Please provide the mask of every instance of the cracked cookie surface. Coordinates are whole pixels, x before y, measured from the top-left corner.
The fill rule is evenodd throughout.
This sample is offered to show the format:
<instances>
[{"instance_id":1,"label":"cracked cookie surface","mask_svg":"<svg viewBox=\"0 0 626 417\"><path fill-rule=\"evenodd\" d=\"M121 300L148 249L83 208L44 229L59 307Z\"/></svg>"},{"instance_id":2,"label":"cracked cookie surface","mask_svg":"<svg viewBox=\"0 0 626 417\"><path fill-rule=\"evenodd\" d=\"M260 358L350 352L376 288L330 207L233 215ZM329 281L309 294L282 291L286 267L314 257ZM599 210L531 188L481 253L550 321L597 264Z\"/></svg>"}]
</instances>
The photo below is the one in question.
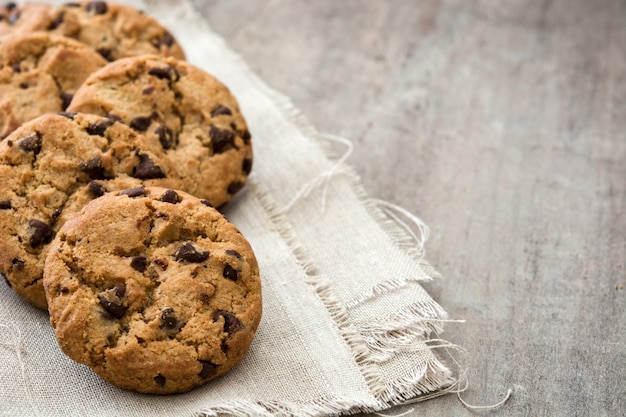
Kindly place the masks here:
<instances>
[{"instance_id":1,"label":"cracked cookie surface","mask_svg":"<svg viewBox=\"0 0 626 417\"><path fill-rule=\"evenodd\" d=\"M245 357L258 326L262 313L260 280L257 262L251 247L235 226L204 201L180 191L156 187L147 187L113 192L89 203L62 227L52 244L46 263L44 282L51 320L61 349L72 359L90 367L104 379L122 388L147 393L163 394L187 391L225 373Z\"/></svg>"},{"instance_id":2,"label":"cracked cookie surface","mask_svg":"<svg viewBox=\"0 0 626 417\"><path fill-rule=\"evenodd\" d=\"M0 40L0 137L4 137L24 123L46 113L56 113L64 110L76 90L91 73L107 64L107 61L91 48L79 42L59 36L42 33L28 33L3 36Z\"/></svg>"},{"instance_id":3,"label":"cracked cookie surface","mask_svg":"<svg viewBox=\"0 0 626 417\"><path fill-rule=\"evenodd\" d=\"M46 301L42 282L45 258L50 242L63 223L81 207L91 200L111 191L144 185L158 185L176 188L183 186L173 164L162 153L158 144L113 119L94 115L64 113L64 115L43 115L23 125L0 142L0 273L18 294L39 308L46 309Z\"/></svg>"},{"instance_id":4,"label":"cracked cookie surface","mask_svg":"<svg viewBox=\"0 0 626 417\"><path fill-rule=\"evenodd\" d=\"M251 137L237 101L225 86L214 77L189 63L172 58L151 56L120 59L111 63L90 76L76 93L67 110L98 114L114 114L136 131L159 140L163 149L176 165L185 185L185 191L207 200L216 207L226 204L245 184L252 167L252 148Z\"/></svg>"},{"instance_id":5,"label":"cracked cookie surface","mask_svg":"<svg viewBox=\"0 0 626 417\"><path fill-rule=\"evenodd\" d=\"M0 8L0 36L8 33L42 31L72 38L93 48L108 61L130 56L149 54L156 54L184 59L184 52L173 36L159 23L151 17L129 6L117 3L98 1L85 1L76 3L69 2L58 7L37 3L27 3L21 6L9 5Z\"/></svg>"}]
</instances>

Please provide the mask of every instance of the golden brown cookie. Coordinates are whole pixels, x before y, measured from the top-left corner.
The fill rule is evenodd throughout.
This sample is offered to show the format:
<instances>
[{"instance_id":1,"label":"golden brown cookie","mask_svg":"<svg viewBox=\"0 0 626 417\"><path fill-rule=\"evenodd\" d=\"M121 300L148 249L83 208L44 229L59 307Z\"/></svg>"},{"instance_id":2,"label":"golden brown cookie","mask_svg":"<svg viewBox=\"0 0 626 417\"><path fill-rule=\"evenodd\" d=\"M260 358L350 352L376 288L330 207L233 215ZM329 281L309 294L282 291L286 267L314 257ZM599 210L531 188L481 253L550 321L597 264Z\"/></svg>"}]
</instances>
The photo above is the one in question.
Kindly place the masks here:
<instances>
[{"instance_id":1,"label":"golden brown cookie","mask_svg":"<svg viewBox=\"0 0 626 417\"><path fill-rule=\"evenodd\" d=\"M184 59L184 52L173 36L155 19L127 5L101 1L85 1L77 3L70 2L58 7L40 3L27 3L22 6L11 4L0 8L0 35L38 31L43 31L72 38L93 48L109 61L124 57L148 54L156 54Z\"/></svg>"},{"instance_id":2,"label":"golden brown cookie","mask_svg":"<svg viewBox=\"0 0 626 417\"><path fill-rule=\"evenodd\" d=\"M26 123L0 142L0 272L19 295L39 308L46 309L46 303L42 282L45 258L50 242L64 222L83 205L107 192L145 184L179 188L182 184L172 163L163 155L158 144L139 134L113 119L92 115L73 114L57 115L48 114Z\"/></svg>"},{"instance_id":3,"label":"golden brown cookie","mask_svg":"<svg viewBox=\"0 0 626 417\"><path fill-rule=\"evenodd\" d=\"M147 393L165 394L187 391L223 374L243 359L256 332L262 313L261 285L257 263L252 248L234 225L200 199L179 191L155 187L147 187L109 193L89 203L61 228L52 244L46 262L44 282L51 320L61 349L72 359L90 367L102 378L122 388Z\"/></svg>"},{"instance_id":4,"label":"golden brown cookie","mask_svg":"<svg viewBox=\"0 0 626 417\"><path fill-rule=\"evenodd\" d=\"M0 36L15 33L25 33L46 30L53 18L53 8L50 4L32 2L19 5L13 2L9 2L0 7Z\"/></svg>"},{"instance_id":5,"label":"golden brown cookie","mask_svg":"<svg viewBox=\"0 0 626 417\"><path fill-rule=\"evenodd\" d=\"M252 150L251 137L237 101L225 86L210 74L184 61L154 56L141 56L114 61L90 76L76 93L67 110L98 114L113 114L137 131L159 140L167 154L176 165L185 185L185 191L211 202L214 206L219 207L231 199L245 185L252 166Z\"/></svg>"},{"instance_id":6,"label":"golden brown cookie","mask_svg":"<svg viewBox=\"0 0 626 417\"><path fill-rule=\"evenodd\" d=\"M75 91L91 73L104 66L108 62L91 48L75 40L40 32L9 35L0 38L0 137L4 137L24 123L45 113L56 113L64 110Z\"/></svg>"}]
</instances>

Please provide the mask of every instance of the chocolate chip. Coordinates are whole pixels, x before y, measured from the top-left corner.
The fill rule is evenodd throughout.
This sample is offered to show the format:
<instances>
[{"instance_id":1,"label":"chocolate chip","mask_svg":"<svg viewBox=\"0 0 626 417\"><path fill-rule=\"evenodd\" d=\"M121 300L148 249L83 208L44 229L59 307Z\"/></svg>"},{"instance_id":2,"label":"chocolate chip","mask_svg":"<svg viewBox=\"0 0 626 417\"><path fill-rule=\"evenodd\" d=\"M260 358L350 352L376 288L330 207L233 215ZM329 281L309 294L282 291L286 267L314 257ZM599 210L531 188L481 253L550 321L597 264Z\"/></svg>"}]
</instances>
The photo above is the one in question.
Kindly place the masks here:
<instances>
[{"instance_id":1,"label":"chocolate chip","mask_svg":"<svg viewBox=\"0 0 626 417\"><path fill-rule=\"evenodd\" d=\"M213 376L217 371L217 365L216 365L209 361L204 360L200 360L198 361L202 364L202 368L199 374L198 374L200 378L205 379L207 379Z\"/></svg>"},{"instance_id":2,"label":"chocolate chip","mask_svg":"<svg viewBox=\"0 0 626 417\"><path fill-rule=\"evenodd\" d=\"M199 263L204 261L209 258L209 251L199 251L190 243L186 243L178 248L175 255L176 261L183 260L194 263Z\"/></svg>"},{"instance_id":3,"label":"chocolate chip","mask_svg":"<svg viewBox=\"0 0 626 417\"><path fill-rule=\"evenodd\" d=\"M243 160L242 167L242 171L247 175L249 175L251 171L253 163L253 160L247 158Z\"/></svg>"},{"instance_id":4,"label":"chocolate chip","mask_svg":"<svg viewBox=\"0 0 626 417\"><path fill-rule=\"evenodd\" d=\"M155 258L153 262L164 270L166 270L168 266L168 262L166 258Z\"/></svg>"},{"instance_id":5,"label":"chocolate chip","mask_svg":"<svg viewBox=\"0 0 626 417\"><path fill-rule=\"evenodd\" d=\"M176 137L171 129L165 125L161 125L155 129L155 133L158 135L160 143L164 149L171 149L176 143Z\"/></svg>"},{"instance_id":6,"label":"chocolate chip","mask_svg":"<svg viewBox=\"0 0 626 417\"><path fill-rule=\"evenodd\" d=\"M100 296L99 299L101 306L112 316L118 319L122 318L125 313L127 309L126 307L122 305L112 301L107 300L102 296Z\"/></svg>"},{"instance_id":7,"label":"chocolate chip","mask_svg":"<svg viewBox=\"0 0 626 417\"><path fill-rule=\"evenodd\" d=\"M192 272L191 270L190 277L192 278L196 278L198 276L199 272L199 267L196 267Z\"/></svg>"},{"instance_id":8,"label":"chocolate chip","mask_svg":"<svg viewBox=\"0 0 626 417\"><path fill-rule=\"evenodd\" d=\"M148 72L149 75L152 75L160 79L165 79L173 81L178 81L180 77L179 73L173 66L168 66L163 68L159 67L151 68Z\"/></svg>"},{"instance_id":9,"label":"chocolate chip","mask_svg":"<svg viewBox=\"0 0 626 417\"><path fill-rule=\"evenodd\" d=\"M21 139L19 143L20 148L26 152L32 152L36 155L40 152L42 144L42 140L39 134L35 133Z\"/></svg>"},{"instance_id":10,"label":"chocolate chip","mask_svg":"<svg viewBox=\"0 0 626 417\"><path fill-rule=\"evenodd\" d=\"M234 143L235 135L232 131L220 129L212 125L209 132L209 136L211 137L213 148L213 153L216 154L221 153L233 147L234 147Z\"/></svg>"},{"instance_id":11,"label":"chocolate chip","mask_svg":"<svg viewBox=\"0 0 626 417\"><path fill-rule=\"evenodd\" d=\"M243 188L245 184L241 182L237 181L233 181L235 182L230 183L227 189L228 193L231 194L235 194Z\"/></svg>"},{"instance_id":12,"label":"chocolate chip","mask_svg":"<svg viewBox=\"0 0 626 417\"><path fill-rule=\"evenodd\" d=\"M63 23L64 19L64 12L60 12L57 16L50 24L47 29L50 30L54 30L56 29Z\"/></svg>"},{"instance_id":13,"label":"chocolate chip","mask_svg":"<svg viewBox=\"0 0 626 417\"><path fill-rule=\"evenodd\" d=\"M39 246L44 243L48 243L53 235L51 227L47 224L41 221L37 220L30 220L29 225L33 230L30 240L30 245L34 248Z\"/></svg>"},{"instance_id":14,"label":"chocolate chip","mask_svg":"<svg viewBox=\"0 0 626 417\"><path fill-rule=\"evenodd\" d=\"M108 9L106 2L102 1L92 1L86 4L86 11L91 13L92 11L94 15L99 15L107 13Z\"/></svg>"},{"instance_id":15,"label":"chocolate chip","mask_svg":"<svg viewBox=\"0 0 626 417\"><path fill-rule=\"evenodd\" d=\"M77 112L59 112L58 115L65 117L71 120L73 120Z\"/></svg>"},{"instance_id":16,"label":"chocolate chip","mask_svg":"<svg viewBox=\"0 0 626 417\"><path fill-rule=\"evenodd\" d=\"M162 387L164 386L166 382L166 378L160 374L159 374L153 378L156 384Z\"/></svg>"},{"instance_id":17,"label":"chocolate chip","mask_svg":"<svg viewBox=\"0 0 626 417\"><path fill-rule=\"evenodd\" d=\"M167 190L161 195L160 200L160 201L169 203L173 204L177 204L179 201L179 195L173 190Z\"/></svg>"},{"instance_id":18,"label":"chocolate chip","mask_svg":"<svg viewBox=\"0 0 626 417\"><path fill-rule=\"evenodd\" d=\"M103 185L94 181L93 181L88 184L88 189L91 194L95 197L99 197L105 194L106 190Z\"/></svg>"},{"instance_id":19,"label":"chocolate chip","mask_svg":"<svg viewBox=\"0 0 626 417\"><path fill-rule=\"evenodd\" d=\"M223 277L230 280L235 281L237 281L239 278L238 272L233 267L228 264L225 264L223 271Z\"/></svg>"},{"instance_id":20,"label":"chocolate chip","mask_svg":"<svg viewBox=\"0 0 626 417\"><path fill-rule=\"evenodd\" d=\"M208 207L214 208L212 207L214 207L208 200L202 199L200 202L204 205Z\"/></svg>"},{"instance_id":21,"label":"chocolate chip","mask_svg":"<svg viewBox=\"0 0 626 417\"><path fill-rule=\"evenodd\" d=\"M116 255L119 256L129 256L126 252L126 250L120 246L115 246L112 252Z\"/></svg>"},{"instance_id":22,"label":"chocolate chip","mask_svg":"<svg viewBox=\"0 0 626 417\"><path fill-rule=\"evenodd\" d=\"M136 339L139 344L141 344L145 342L146 341L142 338L138 336L135 336Z\"/></svg>"},{"instance_id":23,"label":"chocolate chip","mask_svg":"<svg viewBox=\"0 0 626 417\"><path fill-rule=\"evenodd\" d=\"M67 92L63 92L60 94L60 98L62 102L62 107L64 110L68 108L73 98L73 94Z\"/></svg>"},{"instance_id":24,"label":"chocolate chip","mask_svg":"<svg viewBox=\"0 0 626 417\"><path fill-rule=\"evenodd\" d=\"M147 261L146 257L142 256L136 256L132 258L131 263L131 267L140 272L144 272L146 270L147 266Z\"/></svg>"},{"instance_id":25,"label":"chocolate chip","mask_svg":"<svg viewBox=\"0 0 626 417\"><path fill-rule=\"evenodd\" d=\"M165 32L163 36L154 38L151 43L157 48L159 48L163 45L170 47L174 44L174 39L170 33L166 32Z\"/></svg>"},{"instance_id":26,"label":"chocolate chip","mask_svg":"<svg viewBox=\"0 0 626 417\"><path fill-rule=\"evenodd\" d=\"M15 63L11 65L11 67L15 73L19 73L21 72L21 68L19 63Z\"/></svg>"},{"instance_id":27,"label":"chocolate chip","mask_svg":"<svg viewBox=\"0 0 626 417\"><path fill-rule=\"evenodd\" d=\"M226 254L230 256L233 256L239 259L242 259L242 257L240 253L234 250L230 249L229 249L225 251Z\"/></svg>"},{"instance_id":28,"label":"chocolate chip","mask_svg":"<svg viewBox=\"0 0 626 417\"><path fill-rule=\"evenodd\" d=\"M232 115L232 112L228 107L222 106L221 105L217 107L210 113L211 117L215 117L221 115Z\"/></svg>"},{"instance_id":29,"label":"chocolate chip","mask_svg":"<svg viewBox=\"0 0 626 417\"><path fill-rule=\"evenodd\" d=\"M249 143L250 139L251 139L251 135L249 131L247 130L242 134L242 138L246 144Z\"/></svg>"},{"instance_id":30,"label":"chocolate chip","mask_svg":"<svg viewBox=\"0 0 626 417\"><path fill-rule=\"evenodd\" d=\"M63 211L59 208L58 208L54 210L53 211L51 214L52 219L57 219L60 215L62 212Z\"/></svg>"},{"instance_id":31,"label":"chocolate chip","mask_svg":"<svg viewBox=\"0 0 626 417\"><path fill-rule=\"evenodd\" d=\"M19 19L21 15L21 14L19 10L15 10L10 13L7 19L7 21L10 25L14 25Z\"/></svg>"},{"instance_id":32,"label":"chocolate chip","mask_svg":"<svg viewBox=\"0 0 626 417\"><path fill-rule=\"evenodd\" d=\"M123 299L125 295L126 291L126 285L120 285L115 287L104 292L104 294L98 297L101 305L105 310L115 318L119 319L126 313L127 307L123 305Z\"/></svg>"},{"instance_id":33,"label":"chocolate chip","mask_svg":"<svg viewBox=\"0 0 626 417\"><path fill-rule=\"evenodd\" d=\"M4 8L8 11L10 11L16 7L17 7L17 4L14 2L9 2L5 4Z\"/></svg>"},{"instance_id":34,"label":"chocolate chip","mask_svg":"<svg viewBox=\"0 0 626 417\"><path fill-rule=\"evenodd\" d=\"M178 321L174 315L174 311L173 309L168 307L168 308L163 309L161 312L161 316L162 326L166 328L171 330L176 329L178 325Z\"/></svg>"},{"instance_id":35,"label":"chocolate chip","mask_svg":"<svg viewBox=\"0 0 626 417\"><path fill-rule=\"evenodd\" d=\"M224 317L224 331L230 335L243 327L240 321L236 317L233 313L227 311L221 310L216 311L213 316L213 321L218 321L220 317Z\"/></svg>"},{"instance_id":36,"label":"chocolate chip","mask_svg":"<svg viewBox=\"0 0 626 417\"><path fill-rule=\"evenodd\" d=\"M106 179L106 173L102 165L102 161L100 157L96 157L84 162L79 163L79 168L88 175L89 175L91 179Z\"/></svg>"},{"instance_id":37,"label":"chocolate chip","mask_svg":"<svg viewBox=\"0 0 626 417\"><path fill-rule=\"evenodd\" d=\"M24 261L21 260L17 258L14 258L12 261L12 269L17 271L21 271L23 270L25 265Z\"/></svg>"},{"instance_id":38,"label":"chocolate chip","mask_svg":"<svg viewBox=\"0 0 626 417\"><path fill-rule=\"evenodd\" d=\"M121 299L125 294L126 290L126 286L124 285L119 285L121 286L117 286L113 289L116 296Z\"/></svg>"},{"instance_id":39,"label":"chocolate chip","mask_svg":"<svg viewBox=\"0 0 626 417\"><path fill-rule=\"evenodd\" d=\"M10 200L4 200L0 201L0 210L5 210L10 209L12 208L12 204Z\"/></svg>"},{"instance_id":40,"label":"chocolate chip","mask_svg":"<svg viewBox=\"0 0 626 417\"><path fill-rule=\"evenodd\" d=\"M110 48L106 48L100 47L102 48L97 48L96 51L98 53L105 59L110 62L114 61L115 59L113 55L112 56L112 51Z\"/></svg>"},{"instance_id":41,"label":"chocolate chip","mask_svg":"<svg viewBox=\"0 0 626 417\"><path fill-rule=\"evenodd\" d=\"M145 132L150 126L152 122L152 120L151 116L147 116L149 117L137 117L133 119L130 123L130 127L135 130L139 132Z\"/></svg>"},{"instance_id":42,"label":"chocolate chip","mask_svg":"<svg viewBox=\"0 0 626 417\"><path fill-rule=\"evenodd\" d=\"M138 197L144 195L145 195L145 191L144 187L133 187L135 188L130 188L120 192L120 195L125 195L129 197Z\"/></svg>"},{"instance_id":43,"label":"chocolate chip","mask_svg":"<svg viewBox=\"0 0 626 417\"><path fill-rule=\"evenodd\" d=\"M70 292L69 288L65 287L66 286L62 286L59 288L59 292L62 294L68 294Z\"/></svg>"},{"instance_id":44,"label":"chocolate chip","mask_svg":"<svg viewBox=\"0 0 626 417\"><path fill-rule=\"evenodd\" d=\"M160 79L169 79L170 77L169 73L166 68L152 68L147 72L151 75L155 76Z\"/></svg>"},{"instance_id":45,"label":"chocolate chip","mask_svg":"<svg viewBox=\"0 0 626 417\"><path fill-rule=\"evenodd\" d=\"M199 298L202 303L208 304L211 298L207 293L203 292L199 292L198 295Z\"/></svg>"},{"instance_id":46,"label":"chocolate chip","mask_svg":"<svg viewBox=\"0 0 626 417\"><path fill-rule=\"evenodd\" d=\"M169 47L171 47L174 43L174 39L170 33L169 32L165 32L163 36L161 38L159 42L160 45L165 45Z\"/></svg>"},{"instance_id":47,"label":"chocolate chip","mask_svg":"<svg viewBox=\"0 0 626 417\"><path fill-rule=\"evenodd\" d=\"M22 89L27 89L29 87L28 83L23 82L19 84L19 87Z\"/></svg>"},{"instance_id":48,"label":"chocolate chip","mask_svg":"<svg viewBox=\"0 0 626 417\"><path fill-rule=\"evenodd\" d=\"M80 3L74 2L68 2L61 5L64 7L68 7L77 8L81 6Z\"/></svg>"},{"instance_id":49,"label":"chocolate chip","mask_svg":"<svg viewBox=\"0 0 626 417\"><path fill-rule=\"evenodd\" d=\"M162 169L153 162L148 156L143 154L139 154L138 156L140 160L139 164L133 168L133 172L132 176L136 178L143 179L147 179L164 178L165 174Z\"/></svg>"},{"instance_id":50,"label":"chocolate chip","mask_svg":"<svg viewBox=\"0 0 626 417\"><path fill-rule=\"evenodd\" d=\"M152 86L145 88L142 92L143 95L149 95L153 93L154 89L154 87Z\"/></svg>"},{"instance_id":51,"label":"chocolate chip","mask_svg":"<svg viewBox=\"0 0 626 417\"><path fill-rule=\"evenodd\" d=\"M96 123L90 123L85 130L89 135L93 135L104 136L106 129L116 122L112 118L108 118L104 120Z\"/></svg>"},{"instance_id":52,"label":"chocolate chip","mask_svg":"<svg viewBox=\"0 0 626 417\"><path fill-rule=\"evenodd\" d=\"M122 118L120 116L110 113L109 113L104 116L113 122L113 123L118 122L122 122Z\"/></svg>"}]
</instances>

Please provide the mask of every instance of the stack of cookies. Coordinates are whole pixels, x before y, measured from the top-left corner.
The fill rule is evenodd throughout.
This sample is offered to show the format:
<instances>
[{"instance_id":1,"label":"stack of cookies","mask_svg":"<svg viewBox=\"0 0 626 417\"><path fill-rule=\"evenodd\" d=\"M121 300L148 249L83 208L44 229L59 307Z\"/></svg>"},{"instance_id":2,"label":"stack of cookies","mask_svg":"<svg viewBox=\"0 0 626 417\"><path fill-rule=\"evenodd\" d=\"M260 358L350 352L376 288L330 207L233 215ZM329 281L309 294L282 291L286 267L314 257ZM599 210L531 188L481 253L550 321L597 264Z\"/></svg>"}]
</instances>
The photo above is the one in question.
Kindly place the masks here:
<instances>
[{"instance_id":1,"label":"stack of cookies","mask_svg":"<svg viewBox=\"0 0 626 417\"><path fill-rule=\"evenodd\" d=\"M245 184L252 167L251 136L235 98L215 77L185 61L183 50L171 34L148 15L121 4L93 1L54 7L44 4L6 5L0 8L0 272L14 292L38 308L47 309L61 349L72 359L90 367L104 379L124 389L161 394L187 391L227 372L245 356L261 318L261 287L257 262L249 242L218 212Z\"/></svg>"}]
</instances>

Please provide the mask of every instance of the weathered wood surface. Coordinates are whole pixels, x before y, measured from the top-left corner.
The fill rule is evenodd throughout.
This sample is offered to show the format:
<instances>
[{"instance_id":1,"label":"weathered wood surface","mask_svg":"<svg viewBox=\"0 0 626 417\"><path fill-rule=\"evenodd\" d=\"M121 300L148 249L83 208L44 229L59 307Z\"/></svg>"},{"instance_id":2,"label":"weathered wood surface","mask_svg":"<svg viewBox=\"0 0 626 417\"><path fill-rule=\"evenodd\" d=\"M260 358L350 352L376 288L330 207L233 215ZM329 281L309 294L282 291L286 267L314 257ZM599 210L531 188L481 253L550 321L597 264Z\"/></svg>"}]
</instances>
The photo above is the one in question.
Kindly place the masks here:
<instances>
[{"instance_id":1,"label":"weathered wood surface","mask_svg":"<svg viewBox=\"0 0 626 417\"><path fill-rule=\"evenodd\" d=\"M493 1L316 0L312 1L265 0L261 2L193 0L209 22L267 83L291 98L318 130L351 138L356 148L349 162L358 170L370 195L399 204L421 217L432 228L426 256L445 278L426 287L454 318L467 320L466 324L450 324L442 336L468 350L470 388L462 395L469 403L486 404L498 402L510 386L515 391L510 401L493 415L518 416L626 416L626 3L617 0ZM452 395L415 405L395 408L389 415L414 409L410 416L464 416L472 414Z\"/></svg>"}]
</instances>

